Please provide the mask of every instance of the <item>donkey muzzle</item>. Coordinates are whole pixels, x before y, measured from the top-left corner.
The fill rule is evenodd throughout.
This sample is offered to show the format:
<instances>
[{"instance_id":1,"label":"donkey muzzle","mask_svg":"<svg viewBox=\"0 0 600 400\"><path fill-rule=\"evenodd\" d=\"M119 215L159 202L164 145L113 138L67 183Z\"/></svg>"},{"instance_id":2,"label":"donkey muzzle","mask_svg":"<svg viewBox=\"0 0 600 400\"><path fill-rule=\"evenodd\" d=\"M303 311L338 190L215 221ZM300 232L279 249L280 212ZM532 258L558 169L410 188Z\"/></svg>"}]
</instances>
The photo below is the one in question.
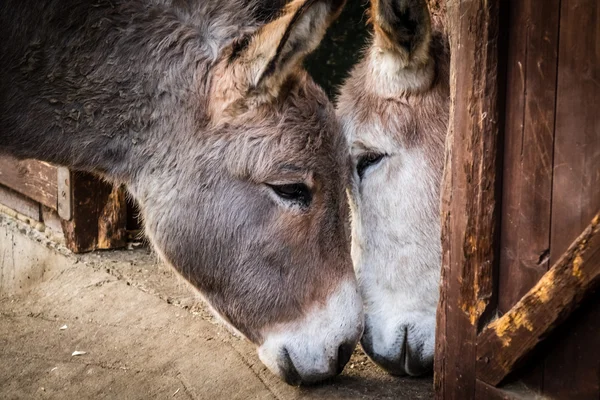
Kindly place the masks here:
<instances>
[{"instance_id":1,"label":"donkey muzzle","mask_svg":"<svg viewBox=\"0 0 600 400\"><path fill-rule=\"evenodd\" d=\"M373 361L389 373L396 376L419 376L431 373L433 366L433 352L435 327L428 324L416 325L408 323L400 324L394 328L393 334L388 334L371 319L367 317L364 335L361 339L361 344L365 352Z\"/></svg>"},{"instance_id":2,"label":"donkey muzzle","mask_svg":"<svg viewBox=\"0 0 600 400\"><path fill-rule=\"evenodd\" d=\"M272 328L265 332L265 340L258 350L261 361L274 373L290 385L295 385L315 383L340 374L350 358L354 349L362 334L364 319L361 300L354 280L350 280L340 285L337 291L332 294L325 305L314 309L307 313L301 320L283 324Z\"/></svg>"}]
</instances>

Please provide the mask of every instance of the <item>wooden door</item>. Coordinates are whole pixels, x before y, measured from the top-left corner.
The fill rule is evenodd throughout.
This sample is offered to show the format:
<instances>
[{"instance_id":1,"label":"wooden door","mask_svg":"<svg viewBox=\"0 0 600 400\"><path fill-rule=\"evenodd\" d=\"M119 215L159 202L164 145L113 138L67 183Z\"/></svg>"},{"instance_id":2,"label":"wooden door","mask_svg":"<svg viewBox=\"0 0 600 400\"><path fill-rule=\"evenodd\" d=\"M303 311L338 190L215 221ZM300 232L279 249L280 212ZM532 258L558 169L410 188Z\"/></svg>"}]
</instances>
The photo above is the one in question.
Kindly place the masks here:
<instances>
[{"instance_id":1,"label":"wooden door","mask_svg":"<svg viewBox=\"0 0 600 400\"><path fill-rule=\"evenodd\" d=\"M452 104L442 202L443 264L436 350L436 394L443 399L546 397L564 399L600 399L600 297L596 291L600 274L600 17L600 4L595 0L535 0L509 1L449 0L448 19L452 58Z\"/></svg>"}]
</instances>

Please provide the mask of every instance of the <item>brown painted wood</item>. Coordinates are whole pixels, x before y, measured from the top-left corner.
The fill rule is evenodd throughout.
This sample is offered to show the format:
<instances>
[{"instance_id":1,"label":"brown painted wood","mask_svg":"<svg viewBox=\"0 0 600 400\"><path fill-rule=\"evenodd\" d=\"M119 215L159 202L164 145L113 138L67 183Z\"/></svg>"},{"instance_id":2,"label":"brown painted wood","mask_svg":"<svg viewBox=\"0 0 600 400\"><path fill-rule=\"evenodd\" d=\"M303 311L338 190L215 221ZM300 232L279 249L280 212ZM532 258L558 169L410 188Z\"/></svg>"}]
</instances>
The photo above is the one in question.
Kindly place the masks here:
<instances>
[{"instance_id":1,"label":"brown painted wood","mask_svg":"<svg viewBox=\"0 0 600 400\"><path fill-rule=\"evenodd\" d=\"M434 382L437 399L458 399L475 398L475 342L480 319L488 309L493 292L493 270L497 260L498 206L498 187L500 176L498 169L498 121L497 48L499 1L462 1L448 2L448 20L452 60L450 77L452 98L442 194L442 280L438 312Z\"/></svg>"},{"instance_id":2,"label":"brown painted wood","mask_svg":"<svg viewBox=\"0 0 600 400\"><path fill-rule=\"evenodd\" d=\"M524 297L508 312L488 325L477 340L477 378L493 386L498 385L531 350L578 305L580 301L600 283L600 213L594 217L591 223L556 263Z\"/></svg>"},{"instance_id":3,"label":"brown painted wood","mask_svg":"<svg viewBox=\"0 0 600 400\"><path fill-rule=\"evenodd\" d=\"M559 25L560 0L524 0L503 3L508 15L507 19L502 25L507 35L507 61L505 131L503 169L503 189L501 231L501 248L498 281L498 313L506 313L539 280L549 267L554 131ZM537 364L522 370L519 377L530 386L542 388L544 372L543 364Z\"/></svg>"},{"instance_id":4,"label":"brown painted wood","mask_svg":"<svg viewBox=\"0 0 600 400\"><path fill-rule=\"evenodd\" d=\"M56 168L50 164L35 160L17 160L11 157L4 155L0 157L0 184L8 187L13 190L26 196L48 207L55 209L57 208L57 177Z\"/></svg>"},{"instance_id":5,"label":"brown painted wood","mask_svg":"<svg viewBox=\"0 0 600 400\"><path fill-rule=\"evenodd\" d=\"M41 221L40 210L40 204L6 187L0 185L0 204L1 204L34 221Z\"/></svg>"},{"instance_id":6,"label":"brown painted wood","mask_svg":"<svg viewBox=\"0 0 600 400\"><path fill-rule=\"evenodd\" d=\"M535 393L524 385L519 383L509 385L499 388L489 385L477 379L476 384L476 394L475 399L490 400L529 400L537 398Z\"/></svg>"},{"instance_id":7,"label":"brown painted wood","mask_svg":"<svg viewBox=\"0 0 600 400\"><path fill-rule=\"evenodd\" d=\"M598 343L600 312L600 290L596 288L596 292L579 307L544 343L546 357L540 358L545 367L545 377L543 391L547 398L556 399L598 400L600 396L600 376L599 372L600 360L598 353L600 347Z\"/></svg>"},{"instance_id":8,"label":"brown painted wood","mask_svg":"<svg viewBox=\"0 0 600 400\"><path fill-rule=\"evenodd\" d=\"M548 269L550 237L554 132L556 70L558 47L558 28L559 0L547 0L543 1L525 0L510 4L506 104L501 243L501 254L499 272L499 293L498 308L501 313L508 311L540 278Z\"/></svg>"},{"instance_id":9,"label":"brown painted wood","mask_svg":"<svg viewBox=\"0 0 600 400\"><path fill-rule=\"evenodd\" d=\"M106 249L122 247L126 244L126 209L125 194L122 188L114 187L89 174L77 172L71 172L71 187L73 203L72 208L72 219L68 221L62 221L62 229L64 233L67 247L74 252L78 253L101 249Z\"/></svg>"},{"instance_id":10,"label":"brown painted wood","mask_svg":"<svg viewBox=\"0 0 600 400\"><path fill-rule=\"evenodd\" d=\"M551 241L551 261L556 260L600 208L600 3L596 0L563 0L561 4L555 148ZM553 399L600 399L600 303L583 310L579 317L569 322L569 328L551 338L552 351L543 359L545 367L543 393Z\"/></svg>"}]
</instances>

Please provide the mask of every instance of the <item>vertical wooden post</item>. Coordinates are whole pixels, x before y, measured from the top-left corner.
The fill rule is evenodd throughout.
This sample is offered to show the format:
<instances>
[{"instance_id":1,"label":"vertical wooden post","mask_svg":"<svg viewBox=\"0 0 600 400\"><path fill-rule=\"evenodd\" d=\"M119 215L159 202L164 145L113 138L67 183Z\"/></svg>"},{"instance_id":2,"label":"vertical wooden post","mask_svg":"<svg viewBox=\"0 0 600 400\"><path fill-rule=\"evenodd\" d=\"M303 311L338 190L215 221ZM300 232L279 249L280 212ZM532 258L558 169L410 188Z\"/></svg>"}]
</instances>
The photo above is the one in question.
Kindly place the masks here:
<instances>
[{"instance_id":1,"label":"vertical wooden post","mask_svg":"<svg viewBox=\"0 0 600 400\"><path fill-rule=\"evenodd\" d=\"M451 103L449 129L447 140L445 168L442 191L442 274L440 300L438 311L434 382L437 399L475 399L476 383L476 340L480 321L490 306L494 292L494 270L497 262L498 220L501 171L499 167L498 88L498 34L499 0L449 0L447 6L451 55Z\"/></svg>"},{"instance_id":2,"label":"vertical wooden post","mask_svg":"<svg viewBox=\"0 0 600 400\"><path fill-rule=\"evenodd\" d=\"M122 188L112 186L89 174L71 171L70 180L71 199L73 203L71 207L72 219L61 221L67 247L72 251L78 253L100 249L118 248L124 246L126 242L126 209L125 194Z\"/></svg>"}]
</instances>

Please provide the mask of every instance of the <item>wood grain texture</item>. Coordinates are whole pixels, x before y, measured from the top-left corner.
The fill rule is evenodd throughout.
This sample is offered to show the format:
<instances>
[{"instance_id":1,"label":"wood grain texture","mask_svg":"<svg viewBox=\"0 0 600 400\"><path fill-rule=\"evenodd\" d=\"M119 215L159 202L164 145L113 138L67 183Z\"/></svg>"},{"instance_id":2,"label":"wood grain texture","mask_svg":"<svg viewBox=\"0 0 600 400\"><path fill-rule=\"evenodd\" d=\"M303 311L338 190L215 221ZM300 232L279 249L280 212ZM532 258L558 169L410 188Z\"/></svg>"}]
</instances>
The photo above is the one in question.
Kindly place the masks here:
<instances>
[{"instance_id":1,"label":"wood grain texture","mask_svg":"<svg viewBox=\"0 0 600 400\"><path fill-rule=\"evenodd\" d=\"M481 317L487 310L493 294L493 272L497 257L499 173L498 162L498 94L497 73L498 69L497 50L499 1L448 1L447 8L452 59L451 70L451 106L442 194L442 276L437 325L434 385L437 399L458 399L475 398L476 384L475 379L476 337Z\"/></svg>"},{"instance_id":2,"label":"wood grain texture","mask_svg":"<svg viewBox=\"0 0 600 400\"><path fill-rule=\"evenodd\" d=\"M57 209L57 176L56 167L44 162L33 160L20 160L4 155L0 157L0 184L4 185L17 192L50 208Z\"/></svg>"},{"instance_id":3,"label":"wood grain texture","mask_svg":"<svg viewBox=\"0 0 600 400\"><path fill-rule=\"evenodd\" d=\"M508 312L488 325L477 340L477 378L493 386L498 385L533 348L574 309L587 294L594 290L600 281L600 214L596 214L591 223L555 264L525 296Z\"/></svg>"},{"instance_id":4,"label":"wood grain texture","mask_svg":"<svg viewBox=\"0 0 600 400\"><path fill-rule=\"evenodd\" d=\"M1 204L34 221L41 222L40 204L6 187L0 185L0 204Z\"/></svg>"},{"instance_id":5,"label":"wood grain texture","mask_svg":"<svg viewBox=\"0 0 600 400\"><path fill-rule=\"evenodd\" d=\"M596 0L561 0L556 121L551 241L550 261L555 262L569 245L585 227L600 207L600 3ZM569 321L569 327L551 339L552 350L544 359L545 368L543 394L556 399L600 399L600 325L600 302L594 306L586 307L579 317Z\"/></svg>"},{"instance_id":6,"label":"wood grain texture","mask_svg":"<svg viewBox=\"0 0 600 400\"><path fill-rule=\"evenodd\" d=\"M555 116L560 0L523 0L504 4L508 15L502 29L507 32L506 50L507 70L504 127L503 187L501 229L501 247L498 280L498 312L502 314L508 311L541 277L549 269L549 261L554 144L554 122ZM544 365L539 363L522 370L520 378L532 387L543 387Z\"/></svg>"},{"instance_id":7,"label":"wood grain texture","mask_svg":"<svg viewBox=\"0 0 600 400\"><path fill-rule=\"evenodd\" d=\"M122 188L114 187L89 174L77 172L71 172L72 208L72 219L68 221L62 220L62 229L65 235L65 241L68 248L73 252L80 253L100 249L106 249L122 247L126 244L126 209L125 194Z\"/></svg>"},{"instance_id":8,"label":"wood grain texture","mask_svg":"<svg viewBox=\"0 0 600 400\"><path fill-rule=\"evenodd\" d=\"M513 384L508 385L502 388L498 388L487 384L477 379L476 384L477 399L486 400L533 400L541 398L534 392L521 383Z\"/></svg>"},{"instance_id":9,"label":"wood grain texture","mask_svg":"<svg viewBox=\"0 0 600 400\"><path fill-rule=\"evenodd\" d=\"M498 308L501 314L508 311L540 278L548 269L550 241L554 132L556 93L555 87L558 50L558 36L559 0L547 0L543 2L524 0L510 4L506 100L501 237L501 253L499 273L499 293Z\"/></svg>"}]
</instances>

